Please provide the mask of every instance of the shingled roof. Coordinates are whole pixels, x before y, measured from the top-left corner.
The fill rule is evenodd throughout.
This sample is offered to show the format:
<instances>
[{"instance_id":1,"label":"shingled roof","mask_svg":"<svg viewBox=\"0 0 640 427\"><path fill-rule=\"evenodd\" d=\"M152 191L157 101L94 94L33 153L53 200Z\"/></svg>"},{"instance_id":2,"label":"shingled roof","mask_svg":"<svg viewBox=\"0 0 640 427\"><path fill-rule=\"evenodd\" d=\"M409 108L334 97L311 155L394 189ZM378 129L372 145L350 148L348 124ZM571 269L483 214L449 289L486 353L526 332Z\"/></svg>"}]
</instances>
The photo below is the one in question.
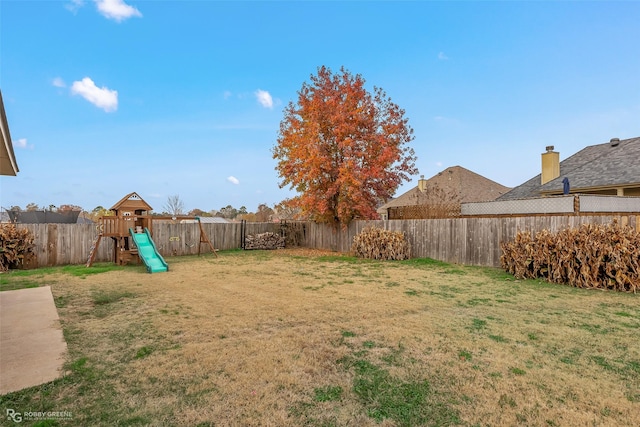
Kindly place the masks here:
<instances>
[{"instance_id":1,"label":"shingled roof","mask_svg":"<svg viewBox=\"0 0 640 427\"><path fill-rule=\"evenodd\" d=\"M433 199L434 193L428 189L440 189L461 203L487 201L492 201L501 195L505 193L511 189L502 185L485 177L460 166L455 166L445 169L427 180L424 187L428 190L423 192L417 186L398 197L381 206L377 211L381 213L385 212L389 208L427 204Z\"/></svg>"},{"instance_id":2,"label":"shingled roof","mask_svg":"<svg viewBox=\"0 0 640 427\"><path fill-rule=\"evenodd\" d=\"M152 207L141 198L136 192L132 192L124 197L113 206L109 209L117 212L126 210L131 211L146 211L148 212L152 210Z\"/></svg>"},{"instance_id":3,"label":"shingled roof","mask_svg":"<svg viewBox=\"0 0 640 427\"><path fill-rule=\"evenodd\" d=\"M563 190L563 179L568 177L572 193L589 192L610 188L640 186L640 137L619 140L617 144L609 142L601 144L589 146L560 162L560 175L542 186L541 181L541 175L539 174L503 195L497 200L509 200L539 197L543 195L562 194Z\"/></svg>"}]
</instances>

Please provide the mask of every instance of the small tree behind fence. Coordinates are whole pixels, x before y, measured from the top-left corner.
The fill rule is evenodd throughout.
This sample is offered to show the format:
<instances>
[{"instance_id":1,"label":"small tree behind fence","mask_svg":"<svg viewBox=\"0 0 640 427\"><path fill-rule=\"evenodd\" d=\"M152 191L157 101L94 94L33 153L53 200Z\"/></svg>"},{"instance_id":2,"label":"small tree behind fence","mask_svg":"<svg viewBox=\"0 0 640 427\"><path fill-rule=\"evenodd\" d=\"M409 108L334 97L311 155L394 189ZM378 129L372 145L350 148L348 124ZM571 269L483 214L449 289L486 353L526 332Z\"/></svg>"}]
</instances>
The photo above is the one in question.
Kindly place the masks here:
<instances>
[{"instance_id":1,"label":"small tree behind fence","mask_svg":"<svg viewBox=\"0 0 640 427\"><path fill-rule=\"evenodd\" d=\"M389 208L388 213L390 220L399 219L426 219L449 218L460 217L460 203L439 203L437 204L433 204L395 207Z\"/></svg>"},{"instance_id":2,"label":"small tree behind fence","mask_svg":"<svg viewBox=\"0 0 640 427\"><path fill-rule=\"evenodd\" d=\"M388 208L388 219L392 220L397 219L426 219L449 218L459 217L461 214L461 204L459 196L449 189L444 189L436 185L431 185L423 192L417 192L410 204L403 206L397 206Z\"/></svg>"}]
</instances>

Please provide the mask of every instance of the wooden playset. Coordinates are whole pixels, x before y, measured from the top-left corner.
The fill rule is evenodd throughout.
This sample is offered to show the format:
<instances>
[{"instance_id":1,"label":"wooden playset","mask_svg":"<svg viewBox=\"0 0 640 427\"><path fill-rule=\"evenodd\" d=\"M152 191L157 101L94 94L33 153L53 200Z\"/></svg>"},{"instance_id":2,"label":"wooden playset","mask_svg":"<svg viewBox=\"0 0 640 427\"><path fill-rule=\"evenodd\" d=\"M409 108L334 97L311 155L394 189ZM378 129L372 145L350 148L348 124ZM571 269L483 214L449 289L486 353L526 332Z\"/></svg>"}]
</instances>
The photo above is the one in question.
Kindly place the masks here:
<instances>
[{"instance_id":1,"label":"wooden playset","mask_svg":"<svg viewBox=\"0 0 640 427\"><path fill-rule=\"evenodd\" d=\"M138 247L134 244L135 234L147 233L150 239L153 229L153 220L197 220L200 232L198 255L200 255L202 243L207 244L217 258L217 254L211 242L203 229L202 224L198 217L190 216L158 216L150 214L152 207L145 202L137 193L133 192L124 197L109 209L113 215L103 216L98 220L97 228L99 232L91 247L89 256L86 264L89 268L93 263L102 238L110 238L114 241L113 262L119 265L125 265L135 258L139 262L143 255L139 253ZM156 255L161 259L161 255Z\"/></svg>"}]
</instances>

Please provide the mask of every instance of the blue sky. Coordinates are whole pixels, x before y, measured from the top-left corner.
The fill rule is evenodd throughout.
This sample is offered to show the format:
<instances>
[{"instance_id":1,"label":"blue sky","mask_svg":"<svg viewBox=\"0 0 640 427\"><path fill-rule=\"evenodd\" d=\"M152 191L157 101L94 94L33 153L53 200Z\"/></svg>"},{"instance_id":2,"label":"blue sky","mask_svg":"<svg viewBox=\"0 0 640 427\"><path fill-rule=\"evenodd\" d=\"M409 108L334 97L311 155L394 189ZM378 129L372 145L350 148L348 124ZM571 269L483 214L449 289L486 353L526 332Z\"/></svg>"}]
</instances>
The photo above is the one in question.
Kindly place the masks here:
<instances>
[{"instance_id":1,"label":"blue sky","mask_svg":"<svg viewBox=\"0 0 640 427\"><path fill-rule=\"evenodd\" d=\"M170 196L179 195L187 209L218 209L229 204L255 211L259 203L274 204L295 193L278 187L279 180L271 154L286 104L297 99L297 91L322 64L337 72L341 66L364 77L370 89L380 86L405 112L414 131L418 170L427 178L450 166L459 165L507 186L516 186L539 173L540 156L546 145L554 145L562 160L586 146L607 142L611 137L627 138L640 136L640 2L442 2L176 1L95 0L41 1L0 0L0 83L19 169L18 177L0 177L2 207L35 203L41 206L75 204L89 210L99 205L109 207L133 190L160 212ZM417 184L418 176L398 190L398 195Z\"/></svg>"}]
</instances>

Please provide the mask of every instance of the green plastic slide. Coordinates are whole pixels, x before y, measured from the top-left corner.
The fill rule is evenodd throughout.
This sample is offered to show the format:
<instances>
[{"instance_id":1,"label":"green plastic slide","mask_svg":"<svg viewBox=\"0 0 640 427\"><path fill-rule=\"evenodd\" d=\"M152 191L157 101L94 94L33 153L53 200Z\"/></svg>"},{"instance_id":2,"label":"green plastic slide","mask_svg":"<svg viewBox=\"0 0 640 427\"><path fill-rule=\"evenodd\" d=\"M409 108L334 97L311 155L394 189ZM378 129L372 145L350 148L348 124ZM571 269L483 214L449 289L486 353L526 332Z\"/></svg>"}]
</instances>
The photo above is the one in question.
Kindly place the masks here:
<instances>
[{"instance_id":1,"label":"green plastic slide","mask_svg":"<svg viewBox=\"0 0 640 427\"><path fill-rule=\"evenodd\" d=\"M135 233L131 227L129 230L135 244L138 249L138 254L143 261L149 273L164 272L168 271L168 266L163 257L159 254L147 228L145 228L144 233Z\"/></svg>"}]
</instances>

